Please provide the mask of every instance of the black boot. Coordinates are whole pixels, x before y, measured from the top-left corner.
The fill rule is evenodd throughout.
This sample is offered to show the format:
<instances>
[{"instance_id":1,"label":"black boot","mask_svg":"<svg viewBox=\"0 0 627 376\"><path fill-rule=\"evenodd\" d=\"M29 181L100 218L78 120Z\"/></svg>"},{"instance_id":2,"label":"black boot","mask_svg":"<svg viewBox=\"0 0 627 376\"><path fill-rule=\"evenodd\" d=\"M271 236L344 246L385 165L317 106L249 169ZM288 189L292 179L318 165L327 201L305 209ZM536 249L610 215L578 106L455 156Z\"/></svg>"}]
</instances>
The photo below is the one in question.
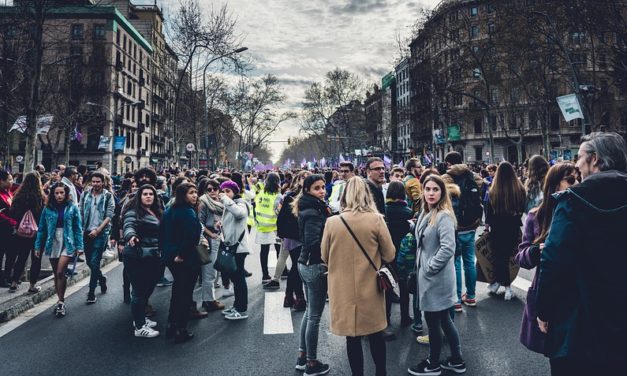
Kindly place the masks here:
<instances>
[{"instance_id":1,"label":"black boot","mask_svg":"<svg viewBox=\"0 0 627 376\"><path fill-rule=\"evenodd\" d=\"M193 338L194 334L186 329L187 328L176 329L175 342L176 343L183 343Z\"/></svg>"},{"instance_id":2,"label":"black boot","mask_svg":"<svg viewBox=\"0 0 627 376\"><path fill-rule=\"evenodd\" d=\"M104 276L102 276L99 280L100 290L101 288L101 294L105 294L106 293L108 288L107 285L107 278Z\"/></svg>"}]
</instances>

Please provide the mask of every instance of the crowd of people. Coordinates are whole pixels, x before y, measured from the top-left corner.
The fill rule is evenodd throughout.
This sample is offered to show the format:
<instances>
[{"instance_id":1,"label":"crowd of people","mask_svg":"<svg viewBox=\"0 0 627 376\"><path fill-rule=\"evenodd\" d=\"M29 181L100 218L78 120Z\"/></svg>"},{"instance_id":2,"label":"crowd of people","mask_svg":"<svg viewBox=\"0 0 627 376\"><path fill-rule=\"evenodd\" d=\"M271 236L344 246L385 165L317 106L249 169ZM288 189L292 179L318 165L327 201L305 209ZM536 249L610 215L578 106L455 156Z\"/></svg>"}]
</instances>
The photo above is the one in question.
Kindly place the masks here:
<instances>
[{"instance_id":1,"label":"crowd of people","mask_svg":"<svg viewBox=\"0 0 627 376\"><path fill-rule=\"evenodd\" d=\"M56 317L64 317L66 280L80 255L91 271L86 304L97 303L96 290L107 293L107 279L100 270L104 252L116 249L124 265L123 278L124 301L130 305L135 337L154 338L160 335L150 300L155 287L172 285L165 335L180 344L193 338L187 322L219 310L227 321L248 319L248 292L246 258L253 250L253 243L259 246L263 289L281 289L281 279L287 279L283 307L304 312L299 332L295 368L308 376L327 374L331 367L318 358L318 332L327 300L332 334L346 337L346 349L352 375L364 375L362 337L367 337L377 376L386 375L386 341L396 339L391 323L393 303L400 303L400 326L414 332L419 343L429 346L429 357L407 370L411 375L440 375L443 370L466 373L461 339L455 323L455 313L477 306L477 230L484 225L492 258L488 291L494 296L502 286L505 300L514 298L512 264L536 271L523 311L520 342L529 349L549 357L552 375L575 375L583 371L609 375L620 367L627 327L621 317L627 294L621 273L627 258L621 235L627 223L627 145L617 133L593 133L584 137L575 163L567 161L552 163L535 154L520 169L505 161L485 166L463 164L462 155L452 150L438 167L422 165L419 159L411 159L403 166L387 166L381 158L370 158L362 167L343 161L337 169L274 171L244 174L237 171L175 170L158 172L148 167L120 176L112 176L103 168L88 172L85 167L60 166L48 174L42 166L14 180L10 173L0 170L0 286L16 293L30 257L29 294L37 294L42 256L50 259L58 302L53 309ZM272 276L267 261L272 247L277 254L277 265ZM230 308L218 300L216 287L223 285L222 299L235 296ZM194 301L195 285L201 285L201 302ZM442 360L442 346L447 343L451 354ZM399 288L382 288L386 278ZM167 267L174 281L164 276ZM222 266L231 259L232 269ZM423 334L423 318L428 328Z\"/></svg>"}]
</instances>

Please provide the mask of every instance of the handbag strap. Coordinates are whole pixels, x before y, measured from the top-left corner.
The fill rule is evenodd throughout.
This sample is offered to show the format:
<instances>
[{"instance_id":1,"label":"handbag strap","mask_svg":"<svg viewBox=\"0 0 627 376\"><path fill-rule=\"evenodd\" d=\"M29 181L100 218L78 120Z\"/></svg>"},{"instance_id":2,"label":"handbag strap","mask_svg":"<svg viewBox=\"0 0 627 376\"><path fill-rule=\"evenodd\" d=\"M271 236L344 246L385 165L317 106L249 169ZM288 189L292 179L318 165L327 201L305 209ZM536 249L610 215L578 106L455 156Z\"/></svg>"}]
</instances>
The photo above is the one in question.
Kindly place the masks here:
<instances>
[{"instance_id":1,"label":"handbag strap","mask_svg":"<svg viewBox=\"0 0 627 376\"><path fill-rule=\"evenodd\" d=\"M365 257L366 257L373 268L374 270L378 272L378 269L358 239L350 227L342 216L343 215L339 215L340 218L343 223L363 253Z\"/></svg>"}]
</instances>

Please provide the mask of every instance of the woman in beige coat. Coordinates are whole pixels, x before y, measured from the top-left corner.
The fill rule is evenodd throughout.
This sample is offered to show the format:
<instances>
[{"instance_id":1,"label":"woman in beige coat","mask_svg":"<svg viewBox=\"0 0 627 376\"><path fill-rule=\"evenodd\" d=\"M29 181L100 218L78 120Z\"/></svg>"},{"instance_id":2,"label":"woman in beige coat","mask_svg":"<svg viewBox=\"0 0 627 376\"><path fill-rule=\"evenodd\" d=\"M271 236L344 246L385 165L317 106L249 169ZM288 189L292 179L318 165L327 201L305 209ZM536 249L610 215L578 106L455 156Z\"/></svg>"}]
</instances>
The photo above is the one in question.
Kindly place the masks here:
<instances>
[{"instance_id":1,"label":"woman in beige coat","mask_svg":"<svg viewBox=\"0 0 627 376\"><path fill-rule=\"evenodd\" d=\"M395 248L383 217L378 211L366 183L360 177L353 177L347 181L340 203L342 208L341 214L328 219L325 226L321 245L322 259L328 266L328 290L332 333L341 336L347 336L347 353L353 375L363 375L363 358L361 336L368 336L377 376L386 375L386 350L382 332L387 326L384 292L378 289L376 272L350 233L342 218L344 219L377 267L394 259Z\"/></svg>"}]
</instances>

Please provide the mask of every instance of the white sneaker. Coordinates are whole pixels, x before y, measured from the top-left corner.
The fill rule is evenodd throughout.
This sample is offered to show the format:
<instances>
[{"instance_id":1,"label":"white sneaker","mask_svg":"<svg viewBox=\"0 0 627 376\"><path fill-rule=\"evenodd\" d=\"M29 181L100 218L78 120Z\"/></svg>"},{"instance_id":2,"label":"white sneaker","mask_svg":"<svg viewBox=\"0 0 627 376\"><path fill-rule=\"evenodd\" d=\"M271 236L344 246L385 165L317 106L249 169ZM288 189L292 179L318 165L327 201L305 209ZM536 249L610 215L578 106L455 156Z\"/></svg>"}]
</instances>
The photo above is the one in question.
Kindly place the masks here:
<instances>
[{"instance_id":1,"label":"white sneaker","mask_svg":"<svg viewBox=\"0 0 627 376\"><path fill-rule=\"evenodd\" d=\"M231 313L225 316L225 319L230 320L238 320L247 319L248 317L247 312L240 312L236 310L233 310Z\"/></svg>"},{"instance_id":2,"label":"white sneaker","mask_svg":"<svg viewBox=\"0 0 627 376\"><path fill-rule=\"evenodd\" d=\"M499 288L500 288L500 284L495 282L495 283L490 284L488 287L489 292L493 294L496 294Z\"/></svg>"},{"instance_id":3,"label":"white sneaker","mask_svg":"<svg viewBox=\"0 0 627 376\"><path fill-rule=\"evenodd\" d=\"M511 287L509 287L509 286L505 288L505 293L504 300L511 300L513 296L513 293Z\"/></svg>"},{"instance_id":4,"label":"white sneaker","mask_svg":"<svg viewBox=\"0 0 627 376\"><path fill-rule=\"evenodd\" d=\"M146 317L144 326L145 325L151 328L155 328L158 325L157 322L153 321ZM135 325L134 320L132 323L133 327Z\"/></svg>"},{"instance_id":5,"label":"white sneaker","mask_svg":"<svg viewBox=\"0 0 627 376\"><path fill-rule=\"evenodd\" d=\"M229 289L224 289L222 296L222 298L225 298L234 296L234 290L233 292L232 288L227 288Z\"/></svg>"},{"instance_id":6,"label":"white sneaker","mask_svg":"<svg viewBox=\"0 0 627 376\"><path fill-rule=\"evenodd\" d=\"M227 315L231 314L232 312L236 311L234 307L232 306L228 308L223 310L221 313L221 314L226 316Z\"/></svg>"},{"instance_id":7,"label":"white sneaker","mask_svg":"<svg viewBox=\"0 0 627 376\"><path fill-rule=\"evenodd\" d=\"M134 333L135 337L152 338L159 336L159 332L155 330L148 326L147 322L142 328L136 329L135 329Z\"/></svg>"},{"instance_id":8,"label":"white sneaker","mask_svg":"<svg viewBox=\"0 0 627 376\"><path fill-rule=\"evenodd\" d=\"M115 254L110 250L108 249L104 251L102 257L105 259L111 259L115 258Z\"/></svg>"}]
</instances>

